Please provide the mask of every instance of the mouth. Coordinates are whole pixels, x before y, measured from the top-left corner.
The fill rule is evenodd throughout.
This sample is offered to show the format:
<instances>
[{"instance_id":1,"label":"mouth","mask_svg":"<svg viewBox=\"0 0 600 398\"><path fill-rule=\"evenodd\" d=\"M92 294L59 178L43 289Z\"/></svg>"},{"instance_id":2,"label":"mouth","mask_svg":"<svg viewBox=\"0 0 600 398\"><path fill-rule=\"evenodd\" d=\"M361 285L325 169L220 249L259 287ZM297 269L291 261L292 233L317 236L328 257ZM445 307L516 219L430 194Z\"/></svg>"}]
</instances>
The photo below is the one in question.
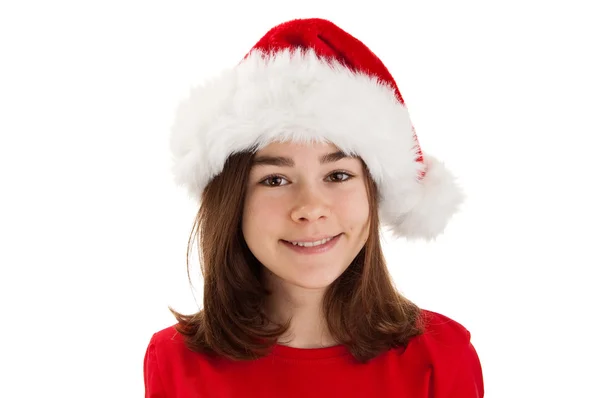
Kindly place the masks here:
<instances>
[{"instance_id":1,"label":"mouth","mask_svg":"<svg viewBox=\"0 0 600 398\"><path fill-rule=\"evenodd\" d=\"M318 254L326 252L332 249L337 243L339 241L342 234L339 234L332 237L328 237L320 239L309 241L295 241L293 242L282 240L283 244L288 248L298 253L303 254Z\"/></svg>"}]
</instances>

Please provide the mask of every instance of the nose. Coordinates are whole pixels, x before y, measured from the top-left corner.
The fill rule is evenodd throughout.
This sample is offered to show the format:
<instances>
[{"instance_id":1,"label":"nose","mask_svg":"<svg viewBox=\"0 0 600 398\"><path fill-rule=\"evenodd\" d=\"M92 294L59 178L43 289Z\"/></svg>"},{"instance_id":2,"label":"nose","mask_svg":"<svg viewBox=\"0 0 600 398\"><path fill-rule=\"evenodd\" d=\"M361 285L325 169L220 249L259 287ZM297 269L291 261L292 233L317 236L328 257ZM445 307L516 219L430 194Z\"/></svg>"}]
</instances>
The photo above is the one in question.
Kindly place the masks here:
<instances>
[{"instance_id":1,"label":"nose","mask_svg":"<svg viewBox=\"0 0 600 398\"><path fill-rule=\"evenodd\" d=\"M305 186L298 190L297 199L291 211L291 217L294 222L313 222L322 219L330 217L331 209L327 199L323 193L319 191L316 187Z\"/></svg>"}]
</instances>

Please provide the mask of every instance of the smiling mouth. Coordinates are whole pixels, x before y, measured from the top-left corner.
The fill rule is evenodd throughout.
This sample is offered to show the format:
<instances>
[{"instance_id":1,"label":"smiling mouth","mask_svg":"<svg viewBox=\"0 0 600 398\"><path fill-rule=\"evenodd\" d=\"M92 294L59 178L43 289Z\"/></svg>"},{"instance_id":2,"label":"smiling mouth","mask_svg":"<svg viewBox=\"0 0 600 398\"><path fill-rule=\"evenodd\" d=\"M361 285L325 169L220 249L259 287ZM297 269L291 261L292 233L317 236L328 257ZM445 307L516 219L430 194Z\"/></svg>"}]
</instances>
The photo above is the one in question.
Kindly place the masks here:
<instances>
[{"instance_id":1,"label":"smiling mouth","mask_svg":"<svg viewBox=\"0 0 600 398\"><path fill-rule=\"evenodd\" d=\"M320 240L309 242L292 242L288 241L288 243L290 243L294 245L294 246L307 247L312 247L319 246L325 244L335 238L335 236L331 237Z\"/></svg>"},{"instance_id":2,"label":"smiling mouth","mask_svg":"<svg viewBox=\"0 0 600 398\"><path fill-rule=\"evenodd\" d=\"M311 254L321 253L327 251L335 245L339 239L342 234L339 234L331 237L310 241L290 241L282 240L286 246L300 253Z\"/></svg>"}]
</instances>

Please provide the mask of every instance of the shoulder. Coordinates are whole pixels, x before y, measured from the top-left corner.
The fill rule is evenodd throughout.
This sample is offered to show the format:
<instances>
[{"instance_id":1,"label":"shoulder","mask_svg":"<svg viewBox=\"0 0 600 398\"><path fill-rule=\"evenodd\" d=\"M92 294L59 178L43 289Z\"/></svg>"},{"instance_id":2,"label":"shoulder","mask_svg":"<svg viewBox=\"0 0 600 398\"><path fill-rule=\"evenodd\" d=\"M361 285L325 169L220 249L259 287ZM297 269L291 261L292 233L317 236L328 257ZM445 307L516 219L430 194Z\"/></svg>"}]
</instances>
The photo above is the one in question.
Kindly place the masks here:
<instances>
[{"instance_id":1,"label":"shoulder","mask_svg":"<svg viewBox=\"0 0 600 398\"><path fill-rule=\"evenodd\" d=\"M183 337L175 328L176 324L175 324L159 330L153 333L148 344L148 351L152 351L158 360L168 360L168 358L181 358L190 355L191 351L187 348Z\"/></svg>"},{"instance_id":2,"label":"shoulder","mask_svg":"<svg viewBox=\"0 0 600 398\"><path fill-rule=\"evenodd\" d=\"M461 323L445 315L429 310L422 310L423 320L425 329L424 332L423 337L431 340L434 340L441 344L458 345L465 345L470 343L471 335L470 331Z\"/></svg>"},{"instance_id":3,"label":"shoulder","mask_svg":"<svg viewBox=\"0 0 600 398\"><path fill-rule=\"evenodd\" d=\"M463 357L471 348L471 332L461 323L445 315L429 310L422 310L422 316L424 331L421 335L414 337L408 344L407 350L412 350L429 363L452 362L459 358Z\"/></svg>"},{"instance_id":4,"label":"shoulder","mask_svg":"<svg viewBox=\"0 0 600 398\"><path fill-rule=\"evenodd\" d=\"M422 310L425 329L423 334L415 337L409 342L406 351L412 353L410 357L413 363L421 363L432 371L431 385L437 396L483 397L484 386L482 369L478 354L471 342L471 333L464 325L449 317L432 311Z\"/></svg>"},{"instance_id":5,"label":"shoulder","mask_svg":"<svg viewBox=\"0 0 600 398\"><path fill-rule=\"evenodd\" d=\"M176 329L177 324L174 324L159 330L153 333L150 340L150 344L163 349L185 346L184 337Z\"/></svg>"},{"instance_id":6,"label":"shoulder","mask_svg":"<svg viewBox=\"0 0 600 398\"><path fill-rule=\"evenodd\" d=\"M181 335L177 331L175 328L176 324L169 326L159 330L152 334L150 343L158 345L183 343L183 339Z\"/></svg>"},{"instance_id":7,"label":"shoulder","mask_svg":"<svg viewBox=\"0 0 600 398\"><path fill-rule=\"evenodd\" d=\"M184 336L175 329L176 324L159 330L152 334L146 350L146 368L148 372L154 372L161 375L160 378L167 384L171 384L182 375L187 374L195 368L206 362L210 362L210 358L189 349L185 341Z\"/></svg>"}]
</instances>

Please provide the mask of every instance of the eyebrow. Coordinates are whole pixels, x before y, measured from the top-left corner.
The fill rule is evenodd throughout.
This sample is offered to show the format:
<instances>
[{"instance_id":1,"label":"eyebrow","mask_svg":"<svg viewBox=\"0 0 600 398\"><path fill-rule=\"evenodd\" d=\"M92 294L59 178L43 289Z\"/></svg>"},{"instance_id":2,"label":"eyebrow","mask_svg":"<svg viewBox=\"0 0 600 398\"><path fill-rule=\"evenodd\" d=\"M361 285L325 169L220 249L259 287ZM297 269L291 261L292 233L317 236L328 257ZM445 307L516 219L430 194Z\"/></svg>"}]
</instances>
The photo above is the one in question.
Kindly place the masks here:
<instances>
[{"instance_id":1,"label":"eyebrow","mask_svg":"<svg viewBox=\"0 0 600 398\"><path fill-rule=\"evenodd\" d=\"M286 167L294 167L295 163L292 158L287 157L275 156L267 156L263 155L261 156L257 156L253 159L252 166L262 165L266 165ZM336 152L330 153L321 156L320 161L321 164L332 163L345 158L354 158L355 156L348 155L340 150Z\"/></svg>"}]
</instances>

